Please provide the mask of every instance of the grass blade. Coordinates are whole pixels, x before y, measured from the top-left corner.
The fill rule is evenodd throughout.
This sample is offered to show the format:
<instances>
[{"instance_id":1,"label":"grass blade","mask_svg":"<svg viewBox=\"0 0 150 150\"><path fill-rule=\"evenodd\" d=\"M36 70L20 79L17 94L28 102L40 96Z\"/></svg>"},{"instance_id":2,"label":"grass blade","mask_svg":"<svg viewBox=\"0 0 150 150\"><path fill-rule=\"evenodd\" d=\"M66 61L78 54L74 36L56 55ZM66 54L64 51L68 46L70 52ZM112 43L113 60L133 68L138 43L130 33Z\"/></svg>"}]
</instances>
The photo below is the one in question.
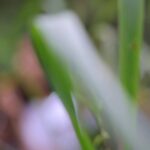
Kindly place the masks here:
<instances>
[{"instance_id":1,"label":"grass blade","mask_svg":"<svg viewBox=\"0 0 150 150\"><path fill-rule=\"evenodd\" d=\"M49 47L48 46L39 30L35 24L32 28L31 32L32 34L32 38L34 45L36 49L37 56L39 57L40 61L43 66L47 76L49 80L50 80L58 94L61 98L65 107L69 114L73 125L80 143L82 149L85 150L94 150L94 148L89 138L84 130L80 128L79 122L78 121L73 103L72 94L72 87L71 80L68 74L67 75L67 71L60 61L61 59L55 56L52 49Z\"/></svg>"},{"instance_id":2,"label":"grass blade","mask_svg":"<svg viewBox=\"0 0 150 150\"><path fill-rule=\"evenodd\" d=\"M139 83L139 79L140 69L139 64L140 66L140 51L142 42L142 38L144 15L144 0L118 0L119 2L119 18L120 32L119 30L120 36L120 75L123 85L134 101L137 101L137 95Z\"/></svg>"},{"instance_id":3,"label":"grass blade","mask_svg":"<svg viewBox=\"0 0 150 150\"><path fill-rule=\"evenodd\" d=\"M140 52L142 41L142 36L144 20L144 0L119 0L119 12L120 38L120 77L123 85L126 91L128 92L132 99L131 99L134 104L135 104L133 110L133 115L136 116L135 111L137 103L137 96L139 84L140 70ZM128 145L124 146L128 149L132 149ZM136 121L136 117L134 117L135 119Z\"/></svg>"}]
</instances>

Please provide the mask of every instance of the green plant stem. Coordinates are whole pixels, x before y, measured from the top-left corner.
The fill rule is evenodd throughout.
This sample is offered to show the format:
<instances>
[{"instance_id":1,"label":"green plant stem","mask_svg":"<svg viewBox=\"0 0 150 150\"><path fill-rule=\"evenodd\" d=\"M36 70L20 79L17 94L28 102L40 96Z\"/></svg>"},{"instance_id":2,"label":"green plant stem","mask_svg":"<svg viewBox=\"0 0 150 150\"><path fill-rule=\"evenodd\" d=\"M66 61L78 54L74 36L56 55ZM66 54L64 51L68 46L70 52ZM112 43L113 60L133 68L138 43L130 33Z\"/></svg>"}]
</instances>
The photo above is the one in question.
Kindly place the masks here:
<instances>
[{"instance_id":1,"label":"green plant stem","mask_svg":"<svg viewBox=\"0 0 150 150\"><path fill-rule=\"evenodd\" d=\"M120 77L124 87L131 97L135 103L136 101L137 103L137 94L139 85L140 67L140 52L142 41L143 24L144 8L144 0L119 0L119 13L120 39Z\"/></svg>"}]
</instances>

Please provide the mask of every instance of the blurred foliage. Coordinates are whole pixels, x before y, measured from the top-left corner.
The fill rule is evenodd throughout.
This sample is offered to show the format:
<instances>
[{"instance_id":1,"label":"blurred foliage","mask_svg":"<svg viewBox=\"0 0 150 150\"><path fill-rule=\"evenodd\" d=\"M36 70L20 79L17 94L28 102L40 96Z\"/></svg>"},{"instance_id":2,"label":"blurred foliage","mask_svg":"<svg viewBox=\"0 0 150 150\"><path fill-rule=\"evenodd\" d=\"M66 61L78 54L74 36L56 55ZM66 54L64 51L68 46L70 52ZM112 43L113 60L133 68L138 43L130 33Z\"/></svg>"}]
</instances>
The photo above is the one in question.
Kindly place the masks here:
<instances>
[{"instance_id":1,"label":"blurred foliage","mask_svg":"<svg viewBox=\"0 0 150 150\"><path fill-rule=\"evenodd\" d=\"M40 7L41 7L41 0L0 0L0 69L3 70L8 70L11 64L11 58L14 52L14 51L17 47L16 48L17 41L26 30L27 25L29 24L33 16L38 12Z\"/></svg>"},{"instance_id":2,"label":"blurred foliage","mask_svg":"<svg viewBox=\"0 0 150 150\"><path fill-rule=\"evenodd\" d=\"M95 33L96 28L97 30L97 25L98 25L102 22L113 22L116 17L117 7L116 0L106 0L108 1L102 0L68 0L64 1L60 0L48 0L43 4L45 5L41 5L44 1L38 0L0 0L0 50L0 69L2 70L6 70L10 69L11 63L11 59L13 55L15 49L17 49L16 45L18 40L20 39L23 32L27 32L27 27L30 23L31 20L36 14L42 10L42 7L44 7L44 10L50 12L57 12L58 10L62 10L67 4L68 8L70 8L75 10L81 18L83 21L87 29L90 33L94 40L94 41L98 41L97 40Z\"/></svg>"},{"instance_id":3,"label":"blurred foliage","mask_svg":"<svg viewBox=\"0 0 150 150\"><path fill-rule=\"evenodd\" d=\"M98 31L102 23L112 24L116 26L117 24L117 0L42 0L44 1L38 0L0 0L0 50L1 48L0 55L0 67L1 69L5 69L10 66L10 61L13 54L13 50L16 49L16 41L20 38L22 33L25 32L29 32L26 30L28 25L29 25L32 18L36 13L44 11L51 13L53 12L57 12L67 8L72 9L77 12L77 13L80 17L85 25L86 28L90 34L93 40L98 47L100 42L98 37L99 32ZM146 3L146 7L145 12L146 10L145 21L145 38L148 43L150 43L150 33L148 32L150 21L149 13L150 9L150 2L147 0Z\"/></svg>"},{"instance_id":4,"label":"blurred foliage","mask_svg":"<svg viewBox=\"0 0 150 150\"><path fill-rule=\"evenodd\" d=\"M114 20L116 16L117 8L117 0L85 0L67 0L70 7L74 9L77 12L84 22L86 27L89 28L90 28L94 25L98 24L102 22L110 22Z\"/></svg>"},{"instance_id":5,"label":"blurred foliage","mask_svg":"<svg viewBox=\"0 0 150 150\"><path fill-rule=\"evenodd\" d=\"M79 16L83 22L87 30L91 36L96 45L98 46L99 42L98 35L97 36L99 28L99 27L101 23L112 23L116 24L117 12L117 0L66 0L68 4L68 7L76 11Z\"/></svg>"},{"instance_id":6,"label":"blurred foliage","mask_svg":"<svg viewBox=\"0 0 150 150\"><path fill-rule=\"evenodd\" d=\"M23 33L28 33L28 27L32 20L35 15L42 12L55 13L64 9L73 9L79 15L91 37L99 49L100 43L102 46L102 41L99 37L101 25L106 26L102 30L109 25L114 28L107 31L115 29L115 34L117 35L118 26L117 25L117 0L44 0L0 0L0 74L2 73L1 71L9 71L12 66L12 58L15 53L15 50L18 50L17 46L22 37ZM148 0L146 2L146 6L145 13L146 11L145 20L145 41L150 45L150 34L149 30L150 20L150 1ZM36 82L32 82L24 80L24 82L29 83L25 88L29 91L37 91L41 89L36 90L35 86L30 85ZM96 145L105 140L99 136L94 141ZM58 75L61 74L57 74L53 76L58 83L57 87L60 88L60 84ZM104 41L105 46L103 51L107 53L105 50L107 44L112 42L106 40ZM145 84L149 84L149 75L142 81L145 81ZM67 108L73 110L73 105L71 108L72 102ZM108 31L103 33L109 37ZM62 75L62 80L64 84L66 84L64 80ZM61 90L63 91L64 89L63 84ZM117 43L112 43L113 46ZM112 40L113 36L109 39ZM41 3L45 2L44 5ZM112 47L110 46L108 49ZM38 94L41 92L37 92ZM114 50L113 53L114 55Z\"/></svg>"}]
</instances>

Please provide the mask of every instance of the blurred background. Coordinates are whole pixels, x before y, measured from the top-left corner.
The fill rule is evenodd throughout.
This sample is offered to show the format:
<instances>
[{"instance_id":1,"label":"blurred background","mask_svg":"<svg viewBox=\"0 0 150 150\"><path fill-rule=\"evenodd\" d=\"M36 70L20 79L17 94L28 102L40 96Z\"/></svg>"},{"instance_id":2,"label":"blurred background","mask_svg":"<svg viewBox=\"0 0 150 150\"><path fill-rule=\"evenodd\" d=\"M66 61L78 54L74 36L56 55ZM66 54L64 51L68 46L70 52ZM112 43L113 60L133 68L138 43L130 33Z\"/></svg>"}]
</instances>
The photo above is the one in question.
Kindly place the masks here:
<instances>
[{"instance_id":1,"label":"blurred background","mask_svg":"<svg viewBox=\"0 0 150 150\"><path fill-rule=\"evenodd\" d=\"M114 73L118 76L118 37L117 0L47 0L43 1L37 0L0 0L0 149L5 150L81 150L68 115L60 100L54 90L52 86L48 81L36 56L29 34L30 25L34 17L40 14L54 14L68 9L74 11L80 18L97 49L103 59L108 65ZM140 89L138 96L140 104L140 108L148 118L150 115L150 46L150 34L149 30L150 22L150 1L146 1L144 28L144 40L141 52L141 68ZM82 124L87 130L95 146L98 150L100 145L104 150L117 149L113 141L110 137L108 132L102 129L97 127L97 121L90 110L88 110L84 104L80 104L79 108Z\"/></svg>"}]
</instances>

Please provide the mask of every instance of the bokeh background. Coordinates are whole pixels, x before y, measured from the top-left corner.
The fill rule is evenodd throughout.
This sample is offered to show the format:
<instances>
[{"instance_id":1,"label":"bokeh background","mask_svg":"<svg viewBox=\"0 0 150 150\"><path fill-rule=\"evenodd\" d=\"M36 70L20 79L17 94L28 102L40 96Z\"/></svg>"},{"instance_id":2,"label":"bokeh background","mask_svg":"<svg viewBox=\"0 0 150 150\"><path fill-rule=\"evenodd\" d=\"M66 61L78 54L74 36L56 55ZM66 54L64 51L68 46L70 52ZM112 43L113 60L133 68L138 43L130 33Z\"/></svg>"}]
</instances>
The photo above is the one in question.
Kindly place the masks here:
<instances>
[{"instance_id":1,"label":"bokeh background","mask_svg":"<svg viewBox=\"0 0 150 150\"><path fill-rule=\"evenodd\" d=\"M118 53L119 46L117 6L117 0L47 0L43 1L37 0L0 0L0 149L9 150L79 150L80 147L74 132L70 121L68 115L59 99L55 94L52 85L48 81L45 75L36 55L29 35L30 25L34 17L41 14L55 14L69 9L74 11L80 18L91 39L97 48L98 52L102 57L105 62L118 77ZM138 95L141 109L147 117L150 117L150 33L149 29L150 23L150 1L147 0L145 9L144 30L144 41L142 46L140 62L141 66L140 83L140 89ZM88 131L97 149L100 144L104 150L116 149L115 145L108 132L97 128L96 120L91 112L82 104L80 104L79 109L83 123Z\"/></svg>"}]
</instances>

